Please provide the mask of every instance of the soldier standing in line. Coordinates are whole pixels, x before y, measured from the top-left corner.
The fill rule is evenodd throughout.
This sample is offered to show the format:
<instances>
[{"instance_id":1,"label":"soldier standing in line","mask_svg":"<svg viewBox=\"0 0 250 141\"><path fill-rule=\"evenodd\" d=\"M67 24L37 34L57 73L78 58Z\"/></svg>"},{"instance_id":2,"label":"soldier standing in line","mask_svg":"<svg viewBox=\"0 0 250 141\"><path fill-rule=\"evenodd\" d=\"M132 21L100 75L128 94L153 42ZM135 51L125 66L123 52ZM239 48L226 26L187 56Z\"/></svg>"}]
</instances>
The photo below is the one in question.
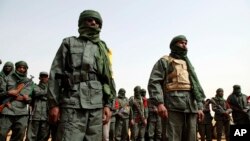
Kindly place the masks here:
<instances>
[{"instance_id":1,"label":"soldier standing in line","mask_svg":"<svg viewBox=\"0 0 250 141\"><path fill-rule=\"evenodd\" d=\"M9 61L5 63L3 67L1 72L0 73L0 78L2 82L3 80L3 82L6 81L5 79L14 72L14 64L11 62ZM0 95L0 103L2 103L2 99L3 101L6 97ZM4 91L5 90L0 89L0 93ZM0 83L1 86L1 81Z\"/></svg>"},{"instance_id":2,"label":"soldier standing in line","mask_svg":"<svg viewBox=\"0 0 250 141\"><path fill-rule=\"evenodd\" d=\"M111 107L112 114L109 127L109 134L108 132L109 136L109 141L115 141L115 133L116 129L115 126L116 120L116 116L118 112L119 108L119 105L117 100L114 100L113 102L112 109Z\"/></svg>"},{"instance_id":3,"label":"soldier standing in line","mask_svg":"<svg viewBox=\"0 0 250 141\"><path fill-rule=\"evenodd\" d=\"M101 141L103 136L103 125L108 123L112 114L111 107L116 94L115 85L112 74L111 63L111 52L105 43L105 42L100 39L100 34L103 23L103 21L99 12L92 10L85 10L80 15L78 22L78 27L79 37L69 37L64 39L54 58L50 72L48 92L48 101L50 109L50 121L55 123L58 122L57 135L56 140L73 141Z\"/></svg>"},{"instance_id":4,"label":"soldier standing in line","mask_svg":"<svg viewBox=\"0 0 250 141\"><path fill-rule=\"evenodd\" d=\"M204 108L203 110L204 116L204 120L200 122L198 122L198 131L200 135L201 141L205 141L206 138L206 141L212 141L212 120L213 118L211 114L210 107L210 99L205 100L207 101L203 101Z\"/></svg>"},{"instance_id":5,"label":"soldier standing in line","mask_svg":"<svg viewBox=\"0 0 250 141\"><path fill-rule=\"evenodd\" d=\"M216 91L216 96L211 99L212 107L212 109L215 113L214 118L216 122L215 127L216 125L217 137L217 141L221 141L222 134L223 128L225 132L225 135L226 141L229 141L229 137L230 119L230 114L232 111L232 110L227 102L223 97L224 96L224 92L222 88L218 88Z\"/></svg>"},{"instance_id":6,"label":"soldier standing in line","mask_svg":"<svg viewBox=\"0 0 250 141\"><path fill-rule=\"evenodd\" d=\"M134 89L134 96L133 96L129 99L130 111L130 118L131 140L134 141L144 141L145 132L145 128L147 125L147 118L148 116L146 112L147 111L146 107L147 108L145 104L144 106L143 100L141 96L141 88L140 86L136 86Z\"/></svg>"},{"instance_id":7,"label":"soldier standing in line","mask_svg":"<svg viewBox=\"0 0 250 141\"><path fill-rule=\"evenodd\" d=\"M14 64L11 62L9 61L5 63L3 67L1 72L0 73L0 77L6 78L4 77L6 77L12 73L14 72Z\"/></svg>"},{"instance_id":8,"label":"soldier standing in line","mask_svg":"<svg viewBox=\"0 0 250 141\"><path fill-rule=\"evenodd\" d=\"M0 141L6 141L6 138L9 131L12 130L12 134L10 138L11 141L23 141L28 122L28 111L27 107L31 100L31 95L33 91L34 85L33 81L27 77L28 70L28 66L26 62L24 61L19 61L15 63L15 71L5 79L6 80L1 83L1 89L4 91L0 93L1 96L5 96L6 97L1 104L4 105L0 115Z\"/></svg>"},{"instance_id":9,"label":"soldier standing in line","mask_svg":"<svg viewBox=\"0 0 250 141\"><path fill-rule=\"evenodd\" d=\"M124 88L120 88L118 92L118 96L116 100L118 109L118 113L116 115L115 132L115 140L118 141L127 141L129 138L128 134L129 128L129 114L130 110L129 105L129 101L127 97L126 96L126 92Z\"/></svg>"},{"instance_id":10,"label":"soldier standing in line","mask_svg":"<svg viewBox=\"0 0 250 141\"><path fill-rule=\"evenodd\" d=\"M145 112L147 116L148 114L148 101L146 97L146 90L142 88L141 88L140 92L143 102L144 108L145 106ZM147 127L146 125L144 128L146 129L142 129L145 131L144 135L145 141L147 141L148 137L148 130L147 132L148 127L147 129L148 125L147 123Z\"/></svg>"},{"instance_id":11,"label":"soldier standing in line","mask_svg":"<svg viewBox=\"0 0 250 141\"><path fill-rule=\"evenodd\" d=\"M161 141L162 137L162 125L161 118L158 114L158 110L156 106L152 103L151 104L151 100L149 97L148 102L148 112L149 110L148 117L148 121L147 119L148 127L148 135L149 141Z\"/></svg>"},{"instance_id":12,"label":"soldier standing in line","mask_svg":"<svg viewBox=\"0 0 250 141\"><path fill-rule=\"evenodd\" d=\"M148 90L149 94L152 99L154 104L157 106L159 115L164 119L164 125L163 129L166 130L163 134L163 139L168 138L169 141L180 141L184 140L189 141L195 141L197 137L197 115L200 122L204 117L202 110L203 106L202 101L205 97L204 92L200 84L194 68L191 63L187 55L188 50L187 45L187 38L183 35L178 35L171 40L170 45L171 53L160 58L155 64L151 72L148 84Z\"/></svg>"},{"instance_id":13,"label":"soldier standing in line","mask_svg":"<svg viewBox=\"0 0 250 141\"><path fill-rule=\"evenodd\" d=\"M48 108L47 98L48 78L48 73L46 72L40 72L39 77L39 78L40 81L38 85L35 85L34 90L32 96L32 101L30 105L30 114L28 128L27 127L26 141L48 141L50 134L50 125L48 119Z\"/></svg>"},{"instance_id":14,"label":"soldier standing in line","mask_svg":"<svg viewBox=\"0 0 250 141\"><path fill-rule=\"evenodd\" d=\"M227 100L229 104L232 109L232 115L234 123L234 124L239 125L246 124L250 124L250 108L248 104L248 99L247 95L246 95L241 92L241 88L240 85L234 85L233 88L233 92L228 96Z\"/></svg>"}]
</instances>

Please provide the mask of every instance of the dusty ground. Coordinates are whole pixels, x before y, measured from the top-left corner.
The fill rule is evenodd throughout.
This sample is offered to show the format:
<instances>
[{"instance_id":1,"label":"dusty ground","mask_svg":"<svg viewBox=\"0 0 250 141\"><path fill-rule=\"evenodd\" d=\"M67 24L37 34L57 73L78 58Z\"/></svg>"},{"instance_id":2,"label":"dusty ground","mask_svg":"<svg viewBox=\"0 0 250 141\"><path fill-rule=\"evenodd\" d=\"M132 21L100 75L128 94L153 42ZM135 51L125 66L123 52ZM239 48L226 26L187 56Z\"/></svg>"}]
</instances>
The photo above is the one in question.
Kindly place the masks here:
<instances>
[{"instance_id":1,"label":"dusty ground","mask_svg":"<svg viewBox=\"0 0 250 141\"><path fill-rule=\"evenodd\" d=\"M8 135L7 141L9 141L11 133L11 131ZM222 141L227 141L224 139L222 139ZM216 139L211 140L214 141L216 141ZM50 141L51 141L51 139L47 140ZM200 141L200 140L199 139L199 141Z\"/></svg>"}]
</instances>

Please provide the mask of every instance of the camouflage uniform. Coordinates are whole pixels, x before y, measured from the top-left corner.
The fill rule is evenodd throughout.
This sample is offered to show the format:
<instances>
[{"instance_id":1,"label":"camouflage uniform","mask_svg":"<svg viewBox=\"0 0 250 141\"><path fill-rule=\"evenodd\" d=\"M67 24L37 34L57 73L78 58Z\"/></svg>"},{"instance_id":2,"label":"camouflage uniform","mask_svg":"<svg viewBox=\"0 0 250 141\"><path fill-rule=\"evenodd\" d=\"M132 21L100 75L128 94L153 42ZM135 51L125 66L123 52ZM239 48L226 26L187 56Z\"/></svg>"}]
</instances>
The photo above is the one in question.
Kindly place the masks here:
<instances>
[{"instance_id":1,"label":"camouflage uniform","mask_svg":"<svg viewBox=\"0 0 250 141\"><path fill-rule=\"evenodd\" d=\"M233 111L232 110L232 114L233 120L236 125L241 124L250 124L250 106L248 104L247 100L247 96L245 94L241 93L241 89L240 85L234 85L232 94L229 95L227 99L228 102Z\"/></svg>"},{"instance_id":2,"label":"camouflage uniform","mask_svg":"<svg viewBox=\"0 0 250 141\"><path fill-rule=\"evenodd\" d=\"M27 107L31 100L31 96L33 89L34 86L33 81L28 79L26 75L27 75L28 66L26 62L22 61L20 61L15 64L16 70L10 76L6 77L6 81L3 82L0 89L5 90L0 94L5 97L4 100L8 99L9 103L6 103L6 105L0 115L0 141L6 141L7 134L11 129L12 131L11 140L19 141L23 141L28 121L28 111ZM23 86L25 87L19 92L16 88L20 83L24 84L26 83L28 84ZM21 72L20 69L24 70L26 71ZM3 101L4 104L7 101Z\"/></svg>"},{"instance_id":3,"label":"camouflage uniform","mask_svg":"<svg viewBox=\"0 0 250 141\"><path fill-rule=\"evenodd\" d=\"M156 62L151 72L148 84L148 91L154 105L156 105L158 109L160 115L164 118L163 123L163 140L166 140L166 138L170 141L195 141L197 134L197 113L200 119L201 119L203 115L202 110L202 101L205 97L203 90L199 82L198 78L190 61L187 55L188 50L186 49L187 41L186 36L180 35L173 38L170 44L171 54L164 56Z\"/></svg>"},{"instance_id":4,"label":"camouflage uniform","mask_svg":"<svg viewBox=\"0 0 250 141\"><path fill-rule=\"evenodd\" d=\"M126 141L128 140L128 136L129 120L129 111L130 113L129 106L129 102L126 96L125 95L126 92L125 89L121 88L118 92L118 98L116 100L118 109L119 109L117 114L116 115L115 132L115 140L118 141Z\"/></svg>"},{"instance_id":5,"label":"camouflage uniform","mask_svg":"<svg viewBox=\"0 0 250 141\"><path fill-rule=\"evenodd\" d=\"M212 120L213 118L211 114L210 107L210 99L206 99L208 100L204 101L204 107L203 111L204 115L204 120L200 122L198 122L198 130L200 135L201 141L205 141L206 138L206 141L212 141Z\"/></svg>"},{"instance_id":6,"label":"camouflage uniform","mask_svg":"<svg viewBox=\"0 0 250 141\"><path fill-rule=\"evenodd\" d=\"M129 102L130 108L130 118L131 136L131 140L134 141L144 141L145 132L145 128L147 125L147 118L148 116L146 112L147 111L146 107L147 108L144 104L140 92L141 89L140 86L136 86L134 89L134 96L130 98Z\"/></svg>"},{"instance_id":7,"label":"camouflage uniform","mask_svg":"<svg viewBox=\"0 0 250 141\"><path fill-rule=\"evenodd\" d=\"M48 73L46 72L40 72L39 77L40 81L38 85L35 86L32 96L32 101L30 105L30 113L29 122L27 130L26 141L38 141L36 140L43 141L48 141L50 133L50 126L48 120L48 108L47 98L48 78Z\"/></svg>"},{"instance_id":8,"label":"camouflage uniform","mask_svg":"<svg viewBox=\"0 0 250 141\"><path fill-rule=\"evenodd\" d=\"M111 113L108 111L111 106L116 94L115 89L115 85L112 77L110 56L111 54L104 41L100 40L99 35L102 24L102 18L98 12L91 10L85 10L80 15L78 23L80 36L78 37L69 37L64 39L54 59L51 67L48 92L48 99L50 108L50 119L56 122L58 118L59 109L60 111L60 119L58 125L57 136L57 140L72 141L70 140L79 141L94 141L94 140L98 141L102 140L102 132L103 118L109 120L109 115L103 117L103 113ZM96 25L92 27L86 23L89 22Z\"/></svg>"}]
</instances>

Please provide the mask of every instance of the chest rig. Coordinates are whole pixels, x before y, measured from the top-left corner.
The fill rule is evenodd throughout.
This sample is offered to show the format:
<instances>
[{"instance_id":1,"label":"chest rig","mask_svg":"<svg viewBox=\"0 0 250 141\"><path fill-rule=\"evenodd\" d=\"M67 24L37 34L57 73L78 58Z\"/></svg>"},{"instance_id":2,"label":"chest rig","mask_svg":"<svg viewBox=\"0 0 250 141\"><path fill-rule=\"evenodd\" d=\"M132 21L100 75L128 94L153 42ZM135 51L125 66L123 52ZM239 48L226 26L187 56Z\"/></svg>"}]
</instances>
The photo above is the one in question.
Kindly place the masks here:
<instances>
[{"instance_id":1,"label":"chest rig","mask_svg":"<svg viewBox=\"0 0 250 141\"><path fill-rule=\"evenodd\" d=\"M180 59L176 59L169 56L163 56L163 58L167 61L169 65L168 68L172 67L172 71L167 71L166 78L167 79L165 84L165 88L166 92L180 90L191 90L191 86L189 78L189 74L187 69L187 65L185 61Z\"/></svg>"}]
</instances>

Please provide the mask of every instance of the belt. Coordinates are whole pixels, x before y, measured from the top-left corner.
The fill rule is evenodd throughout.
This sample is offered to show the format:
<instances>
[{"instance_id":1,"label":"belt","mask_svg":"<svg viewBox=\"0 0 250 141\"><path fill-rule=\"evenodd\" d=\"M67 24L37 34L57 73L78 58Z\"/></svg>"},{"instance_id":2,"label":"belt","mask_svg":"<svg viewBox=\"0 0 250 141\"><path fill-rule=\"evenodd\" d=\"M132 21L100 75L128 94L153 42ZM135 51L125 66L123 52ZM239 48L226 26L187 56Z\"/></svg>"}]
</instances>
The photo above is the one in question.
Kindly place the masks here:
<instances>
[{"instance_id":1,"label":"belt","mask_svg":"<svg viewBox=\"0 0 250 141\"><path fill-rule=\"evenodd\" d=\"M89 81L94 80L98 80L98 78L96 74L94 73L85 73L81 75L73 75L73 82L76 84L77 83Z\"/></svg>"}]
</instances>

